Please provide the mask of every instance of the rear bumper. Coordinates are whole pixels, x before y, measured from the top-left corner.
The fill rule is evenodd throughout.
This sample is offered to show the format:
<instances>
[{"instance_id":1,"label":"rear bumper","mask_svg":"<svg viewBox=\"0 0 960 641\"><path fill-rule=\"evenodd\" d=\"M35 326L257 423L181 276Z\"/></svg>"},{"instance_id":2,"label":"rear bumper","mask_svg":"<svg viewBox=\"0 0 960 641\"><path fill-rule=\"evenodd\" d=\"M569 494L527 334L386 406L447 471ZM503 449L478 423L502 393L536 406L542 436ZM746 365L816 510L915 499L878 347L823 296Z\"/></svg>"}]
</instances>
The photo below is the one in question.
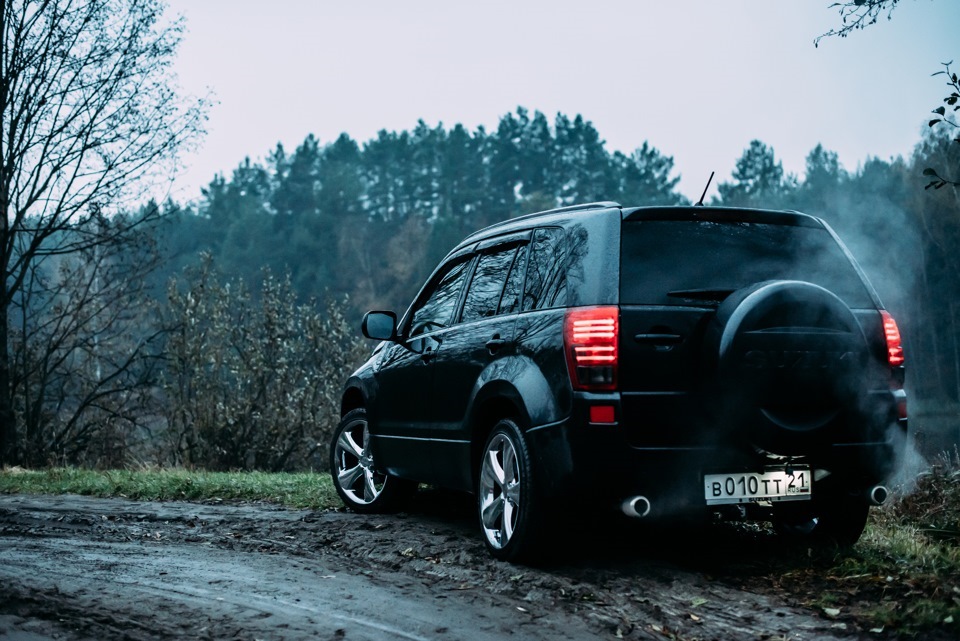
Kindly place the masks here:
<instances>
[{"instance_id":1,"label":"rear bumper","mask_svg":"<svg viewBox=\"0 0 960 641\"><path fill-rule=\"evenodd\" d=\"M723 445L684 447L640 447L630 444L622 424L589 424L589 403L577 402L573 414L565 420L531 429L528 433L543 489L549 497L568 503L573 501L614 508L630 497L645 496L651 503L650 515L664 517L705 511L704 475L737 472L758 472L777 463L759 452ZM815 453L792 460L795 465L809 466L817 479L829 478L832 487L851 492L859 492L881 483L892 474L906 436L906 419L902 419L890 428L887 440L867 443L838 443L821 448Z\"/></svg>"}]
</instances>

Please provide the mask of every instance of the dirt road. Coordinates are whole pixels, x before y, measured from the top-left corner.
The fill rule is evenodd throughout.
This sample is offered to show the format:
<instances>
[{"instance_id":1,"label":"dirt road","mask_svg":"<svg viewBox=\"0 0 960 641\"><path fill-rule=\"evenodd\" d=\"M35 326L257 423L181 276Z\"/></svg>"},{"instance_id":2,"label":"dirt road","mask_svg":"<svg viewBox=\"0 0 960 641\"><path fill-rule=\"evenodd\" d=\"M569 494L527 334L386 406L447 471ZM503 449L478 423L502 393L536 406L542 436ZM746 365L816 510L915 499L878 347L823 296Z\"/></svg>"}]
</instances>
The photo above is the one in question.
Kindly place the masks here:
<instances>
[{"instance_id":1,"label":"dirt road","mask_svg":"<svg viewBox=\"0 0 960 641\"><path fill-rule=\"evenodd\" d=\"M368 517L349 513L283 509L272 506L142 502L72 496L0 496L0 635L30 641L53 639L508 639L788 639L877 638L852 625L785 601L774 589L745 588L754 572L752 558L776 553L776 542L744 536L639 537L631 529L584 537L577 555L536 568L498 563L487 557L471 517L469 498L423 491L406 514Z\"/></svg>"}]
</instances>

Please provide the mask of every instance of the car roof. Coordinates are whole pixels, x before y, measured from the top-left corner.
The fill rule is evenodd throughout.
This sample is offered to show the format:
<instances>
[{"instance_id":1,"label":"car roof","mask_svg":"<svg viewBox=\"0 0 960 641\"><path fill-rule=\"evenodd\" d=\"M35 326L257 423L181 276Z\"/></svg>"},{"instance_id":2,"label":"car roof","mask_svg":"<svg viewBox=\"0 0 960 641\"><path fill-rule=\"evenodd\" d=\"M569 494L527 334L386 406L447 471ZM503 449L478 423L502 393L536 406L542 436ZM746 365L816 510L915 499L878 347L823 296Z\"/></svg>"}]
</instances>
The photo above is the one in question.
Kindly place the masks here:
<instances>
[{"instance_id":1,"label":"car roof","mask_svg":"<svg viewBox=\"0 0 960 641\"><path fill-rule=\"evenodd\" d=\"M503 221L474 232L457 244L459 248L481 239L535 226L554 224L586 215L593 215L618 209L623 221L658 220L701 220L717 222L748 222L810 227L824 227L823 221L816 217L796 211L737 207L720 207L691 205L669 206L646 206L625 208L621 204L611 201L602 201L536 212Z\"/></svg>"},{"instance_id":2,"label":"car roof","mask_svg":"<svg viewBox=\"0 0 960 641\"><path fill-rule=\"evenodd\" d=\"M583 214L590 214L602 211L615 210L622 210L622 205L612 201L603 201L552 209L523 215L496 223L472 233L462 240L457 246L463 246L480 239L534 226L553 223ZM530 223L535 220L535 225Z\"/></svg>"},{"instance_id":3,"label":"car roof","mask_svg":"<svg viewBox=\"0 0 960 641\"><path fill-rule=\"evenodd\" d=\"M627 208L621 208L623 221L658 220L701 220L715 222L737 222L760 223L821 228L825 226L822 220L814 216L791 210L779 210L737 207L693 206L654 206Z\"/></svg>"}]
</instances>

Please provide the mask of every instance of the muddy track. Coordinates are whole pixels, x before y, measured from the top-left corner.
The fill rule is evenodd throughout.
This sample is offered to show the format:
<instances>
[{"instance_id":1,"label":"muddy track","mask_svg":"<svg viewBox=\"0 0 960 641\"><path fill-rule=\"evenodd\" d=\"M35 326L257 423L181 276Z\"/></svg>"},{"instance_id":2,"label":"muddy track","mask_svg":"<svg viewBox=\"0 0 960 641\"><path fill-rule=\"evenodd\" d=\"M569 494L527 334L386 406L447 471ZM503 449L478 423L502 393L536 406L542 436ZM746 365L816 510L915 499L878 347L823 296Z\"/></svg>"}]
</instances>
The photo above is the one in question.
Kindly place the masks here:
<instances>
[{"instance_id":1,"label":"muddy track","mask_svg":"<svg viewBox=\"0 0 960 641\"><path fill-rule=\"evenodd\" d=\"M438 492L421 492L405 514L369 517L350 513L284 509L260 504L163 503L67 496L0 496L0 639L5 631L23 639L471 639L790 639L877 638L853 624L835 621L784 598L773 585L764 590L763 557L778 554L776 539L758 534L700 531L684 537L637 531L605 524L566 538L577 542L576 554L561 554L537 568L493 562L486 554L473 521L470 498Z\"/></svg>"}]
</instances>

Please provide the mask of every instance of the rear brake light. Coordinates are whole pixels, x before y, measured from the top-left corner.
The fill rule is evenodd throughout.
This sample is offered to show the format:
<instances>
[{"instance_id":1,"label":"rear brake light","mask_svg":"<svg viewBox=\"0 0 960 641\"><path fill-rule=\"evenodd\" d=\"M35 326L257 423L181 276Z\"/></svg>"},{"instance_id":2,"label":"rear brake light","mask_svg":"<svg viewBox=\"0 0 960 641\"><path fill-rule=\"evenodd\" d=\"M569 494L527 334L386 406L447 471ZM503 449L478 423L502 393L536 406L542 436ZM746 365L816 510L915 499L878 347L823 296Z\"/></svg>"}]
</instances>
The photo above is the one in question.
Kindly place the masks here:
<instances>
[{"instance_id":1,"label":"rear brake light","mask_svg":"<svg viewBox=\"0 0 960 641\"><path fill-rule=\"evenodd\" d=\"M886 311L882 309L881 313L887 348L888 361L891 367L898 367L903 365L905 361L899 329L893 317Z\"/></svg>"},{"instance_id":2,"label":"rear brake light","mask_svg":"<svg viewBox=\"0 0 960 641\"><path fill-rule=\"evenodd\" d=\"M615 305L601 307L575 308L567 311L564 322L564 346L569 374L574 390L615 390L617 381L619 308Z\"/></svg>"}]
</instances>

